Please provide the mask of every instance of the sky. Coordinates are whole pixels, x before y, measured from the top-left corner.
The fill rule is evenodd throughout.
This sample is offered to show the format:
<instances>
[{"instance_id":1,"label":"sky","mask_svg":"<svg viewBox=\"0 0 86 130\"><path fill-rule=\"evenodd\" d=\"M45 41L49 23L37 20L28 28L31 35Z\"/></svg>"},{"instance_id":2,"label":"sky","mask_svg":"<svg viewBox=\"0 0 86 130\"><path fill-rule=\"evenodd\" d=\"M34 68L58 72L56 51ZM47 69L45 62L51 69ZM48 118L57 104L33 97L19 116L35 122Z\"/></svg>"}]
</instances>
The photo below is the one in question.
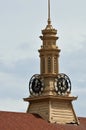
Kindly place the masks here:
<instances>
[{"instance_id":1,"label":"sky","mask_svg":"<svg viewBox=\"0 0 86 130\"><path fill-rule=\"evenodd\" d=\"M29 86L28 86L30 78L32 77L32 75L40 73L40 66L38 48L39 50L42 43L39 37L41 34L41 30L45 28L47 24L47 0L38 0L34 2L34 0L0 0L0 111L5 111L26 112L28 104L28 103L24 102L23 99L29 96ZM67 74L70 77L72 85L72 90L71 95L76 96L78 96L78 100L73 102L74 109L78 117L86 117L86 0L51 0L51 19L53 27L58 30L58 34L59 39L57 42L58 47L61 49L59 60L59 72Z\"/></svg>"}]
</instances>

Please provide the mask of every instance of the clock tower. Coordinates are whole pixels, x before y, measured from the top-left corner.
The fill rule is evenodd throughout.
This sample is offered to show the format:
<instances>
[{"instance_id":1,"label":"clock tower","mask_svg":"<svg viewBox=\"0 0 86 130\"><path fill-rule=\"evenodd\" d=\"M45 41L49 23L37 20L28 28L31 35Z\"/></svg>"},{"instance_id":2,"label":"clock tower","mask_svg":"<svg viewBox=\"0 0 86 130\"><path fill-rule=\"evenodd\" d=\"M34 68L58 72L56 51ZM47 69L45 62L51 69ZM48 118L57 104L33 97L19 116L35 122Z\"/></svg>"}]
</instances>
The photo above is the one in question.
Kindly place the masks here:
<instances>
[{"instance_id":1,"label":"clock tower","mask_svg":"<svg viewBox=\"0 0 86 130\"><path fill-rule=\"evenodd\" d=\"M66 74L60 73L59 72L59 56L60 50L56 44L58 39L57 32L57 30L52 27L50 16L50 0L48 0L48 22L46 27L42 30L42 34L40 37L41 41L42 39L42 44L40 49L38 50L40 58L40 74L36 74L32 76L29 82L29 89L30 95L28 98L24 98L24 102L25 101L29 102L27 113L34 113L38 114L44 119L51 123L68 124L72 123L75 124L79 124L77 117L73 108L72 101L76 100L77 98L78 97L71 96L71 83L70 79Z\"/></svg>"}]
</instances>

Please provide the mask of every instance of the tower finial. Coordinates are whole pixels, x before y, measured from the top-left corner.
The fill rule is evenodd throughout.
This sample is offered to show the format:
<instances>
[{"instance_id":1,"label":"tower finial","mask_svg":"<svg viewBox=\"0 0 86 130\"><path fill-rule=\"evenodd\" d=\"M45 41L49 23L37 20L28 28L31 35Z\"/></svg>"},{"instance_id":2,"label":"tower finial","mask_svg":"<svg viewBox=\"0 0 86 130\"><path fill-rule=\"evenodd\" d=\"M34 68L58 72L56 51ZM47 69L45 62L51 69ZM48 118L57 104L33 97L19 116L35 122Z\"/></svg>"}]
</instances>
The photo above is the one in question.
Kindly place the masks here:
<instances>
[{"instance_id":1,"label":"tower finial","mask_svg":"<svg viewBox=\"0 0 86 130\"><path fill-rule=\"evenodd\" d=\"M50 16L50 0L48 0L48 25L52 24L51 23Z\"/></svg>"}]
</instances>

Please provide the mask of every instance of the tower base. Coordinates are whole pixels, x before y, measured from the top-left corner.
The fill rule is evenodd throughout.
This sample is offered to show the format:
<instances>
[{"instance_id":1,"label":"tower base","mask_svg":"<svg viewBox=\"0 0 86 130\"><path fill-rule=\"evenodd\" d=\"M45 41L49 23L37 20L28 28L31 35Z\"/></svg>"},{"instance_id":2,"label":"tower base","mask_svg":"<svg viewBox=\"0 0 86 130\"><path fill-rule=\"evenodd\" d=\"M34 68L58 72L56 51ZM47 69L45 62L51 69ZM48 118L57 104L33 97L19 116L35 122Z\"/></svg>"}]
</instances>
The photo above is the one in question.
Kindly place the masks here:
<instances>
[{"instance_id":1,"label":"tower base","mask_svg":"<svg viewBox=\"0 0 86 130\"><path fill-rule=\"evenodd\" d=\"M27 110L27 113L34 113L38 114L44 119L51 123L67 124L79 124L79 122L77 118L73 108L72 101L77 99L77 97L72 97L62 96L64 97L60 96L38 96L40 97L36 97L24 98L24 101L26 101L30 103Z\"/></svg>"}]
</instances>

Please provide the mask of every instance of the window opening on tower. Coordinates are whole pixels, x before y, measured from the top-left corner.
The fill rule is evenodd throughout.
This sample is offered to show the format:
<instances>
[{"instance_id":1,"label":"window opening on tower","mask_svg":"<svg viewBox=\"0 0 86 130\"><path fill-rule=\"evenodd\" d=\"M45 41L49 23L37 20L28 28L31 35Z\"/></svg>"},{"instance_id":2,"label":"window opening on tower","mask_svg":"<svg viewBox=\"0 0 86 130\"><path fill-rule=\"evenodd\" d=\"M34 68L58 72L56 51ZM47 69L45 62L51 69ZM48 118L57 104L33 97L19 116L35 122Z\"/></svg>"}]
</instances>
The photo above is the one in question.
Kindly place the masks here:
<instances>
[{"instance_id":1,"label":"window opening on tower","mask_svg":"<svg viewBox=\"0 0 86 130\"><path fill-rule=\"evenodd\" d=\"M51 73L52 66L51 65L52 61L50 60L52 59L50 55L48 58L48 73Z\"/></svg>"}]
</instances>

